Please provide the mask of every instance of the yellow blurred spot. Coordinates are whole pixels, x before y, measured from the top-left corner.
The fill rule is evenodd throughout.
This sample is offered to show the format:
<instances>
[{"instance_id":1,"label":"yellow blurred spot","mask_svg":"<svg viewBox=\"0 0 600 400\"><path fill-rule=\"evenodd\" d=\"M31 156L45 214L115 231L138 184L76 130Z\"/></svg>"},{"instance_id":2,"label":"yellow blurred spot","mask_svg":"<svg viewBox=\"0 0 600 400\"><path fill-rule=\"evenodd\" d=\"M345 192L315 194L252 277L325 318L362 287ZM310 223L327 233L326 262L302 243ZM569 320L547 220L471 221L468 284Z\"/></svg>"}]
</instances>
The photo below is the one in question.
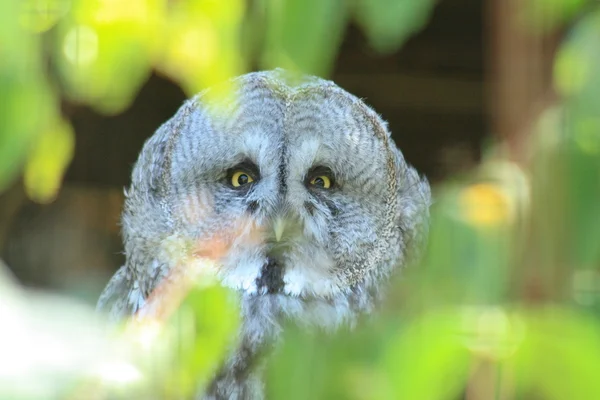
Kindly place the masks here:
<instances>
[{"instance_id":1,"label":"yellow blurred spot","mask_svg":"<svg viewBox=\"0 0 600 400\"><path fill-rule=\"evenodd\" d=\"M462 218L473 225L480 226L494 226L506 223L512 220L513 215L510 199L502 189L497 185L486 183L472 185L466 188L461 192L459 197L460 213Z\"/></svg>"},{"instance_id":2,"label":"yellow blurred spot","mask_svg":"<svg viewBox=\"0 0 600 400\"><path fill-rule=\"evenodd\" d=\"M25 167L24 177L25 189L31 199L42 203L51 201L55 198L61 183L64 171L72 158L74 146L74 134L72 128L69 123L63 120L59 120L39 134L37 141L31 151Z\"/></svg>"},{"instance_id":3,"label":"yellow blurred spot","mask_svg":"<svg viewBox=\"0 0 600 400\"><path fill-rule=\"evenodd\" d=\"M20 0L21 12L19 16L19 22L22 27L32 32L39 33L44 32L52 28L67 10L68 6L65 0Z\"/></svg>"},{"instance_id":4,"label":"yellow blurred spot","mask_svg":"<svg viewBox=\"0 0 600 400\"><path fill-rule=\"evenodd\" d=\"M158 67L170 76L179 81L186 93L192 95L208 87L212 87L226 80L243 72L242 61L241 36L242 19L244 15L245 2L238 0L227 1L205 0L200 0L195 2L187 1L176 2L171 8L163 30L165 39L165 51L158 60ZM218 90L210 90L208 96L222 97L221 93L228 92L226 85L221 85Z\"/></svg>"},{"instance_id":5,"label":"yellow blurred spot","mask_svg":"<svg viewBox=\"0 0 600 400\"><path fill-rule=\"evenodd\" d=\"M96 21L102 23L108 23L116 21L134 21L148 19L152 12L152 7L157 8L153 1L149 0L130 0L126 1L118 0L99 0L96 11L94 15Z\"/></svg>"},{"instance_id":6,"label":"yellow blurred spot","mask_svg":"<svg viewBox=\"0 0 600 400\"><path fill-rule=\"evenodd\" d=\"M558 54L554 68L555 86L562 95L566 96L573 95L581 91L589 79L590 73L590 68L589 64L582 56L580 48L573 46L565 46Z\"/></svg>"},{"instance_id":7,"label":"yellow blurred spot","mask_svg":"<svg viewBox=\"0 0 600 400\"><path fill-rule=\"evenodd\" d=\"M65 36L63 44L63 52L65 57L69 62L78 66L84 66L92 63L98 58L98 36L95 30L88 26L80 25L71 28Z\"/></svg>"},{"instance_id":8,"label":"yellow blurred spot","mask_svg":"<svg viewBox=\"0 0 600 400\"><path fill-rule=\"evenodd\" d=\"M600 153L600 118L596 117L592 117L578 120L575 130L574 139L579 148L584 152L592 155Z\"/></svg>"},{"instance_id":9,"label":"yellow blurred spot","mask_svg":"<svg viewBox=\"0 0 600 400\"><path fill-rule=\"evenodd\" d=\"M188 27L181 35L174 50L174 59L178 61L183 69L188 68L205 68L213 62L217 53L217 38L213 28L208 21L201 21L197 27Z\"/></svg>"}]
</instances>

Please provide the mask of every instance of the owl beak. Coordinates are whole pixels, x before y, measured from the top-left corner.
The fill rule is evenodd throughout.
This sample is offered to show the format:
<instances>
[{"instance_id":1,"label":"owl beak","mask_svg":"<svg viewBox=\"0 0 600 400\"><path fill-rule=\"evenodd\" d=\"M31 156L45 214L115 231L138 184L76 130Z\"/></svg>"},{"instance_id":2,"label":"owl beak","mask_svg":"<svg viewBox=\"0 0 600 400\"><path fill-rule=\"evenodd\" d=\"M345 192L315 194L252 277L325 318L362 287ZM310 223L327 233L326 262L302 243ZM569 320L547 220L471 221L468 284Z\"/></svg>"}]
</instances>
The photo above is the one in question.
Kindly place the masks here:
<instances>
[{"instance_id":1,"label":"owl beak","mask_svg":"<svg viewBox=\"0 0 600 400\"><path fill-rule=\"evenodd\" d=\"M281 240L285 227L285 220L282 218L276 218L273 224L273 227L276 241L278 242Z\"/></svg>"}]
</instances>

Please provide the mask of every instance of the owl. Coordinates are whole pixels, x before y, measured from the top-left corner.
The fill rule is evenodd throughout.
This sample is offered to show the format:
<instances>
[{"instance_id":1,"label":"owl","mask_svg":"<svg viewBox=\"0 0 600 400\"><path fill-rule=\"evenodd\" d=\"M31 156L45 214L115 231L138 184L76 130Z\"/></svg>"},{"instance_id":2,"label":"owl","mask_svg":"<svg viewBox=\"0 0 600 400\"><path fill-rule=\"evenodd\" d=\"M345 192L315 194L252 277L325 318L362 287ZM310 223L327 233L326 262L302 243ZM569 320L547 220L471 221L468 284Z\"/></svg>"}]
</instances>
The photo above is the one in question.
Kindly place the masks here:
<instances>
[{"instance_id":1,"label":"owl","mask_svg":"<svg viewBox=\"0 0 600 400\"><path fill-rule=\"evenodd\" d=\"M218 282L238 294L242 319L238 342L201 398L212 399L262 399L263 387L257 366L260 355L281 337L283 322L290 320L304 327L331 330L352 323L361 315L371 311L385 291L385 283L393 272L418 255L427 233L431 189L427 181L405 162L382 118L362 101L330 81L310 76L298 77L279 69L246 74L232 80L229 94L213 97L211 88L190 99L146 141L132 174L132 183L126 194L122 223L126 262L110 281L99 299L98 308L115 319L126 318L142 309L153 292L183 257L208 256L215 260ZM173 243L188 243L178 251L172 251Z\"/></svg>"}]
</instances>

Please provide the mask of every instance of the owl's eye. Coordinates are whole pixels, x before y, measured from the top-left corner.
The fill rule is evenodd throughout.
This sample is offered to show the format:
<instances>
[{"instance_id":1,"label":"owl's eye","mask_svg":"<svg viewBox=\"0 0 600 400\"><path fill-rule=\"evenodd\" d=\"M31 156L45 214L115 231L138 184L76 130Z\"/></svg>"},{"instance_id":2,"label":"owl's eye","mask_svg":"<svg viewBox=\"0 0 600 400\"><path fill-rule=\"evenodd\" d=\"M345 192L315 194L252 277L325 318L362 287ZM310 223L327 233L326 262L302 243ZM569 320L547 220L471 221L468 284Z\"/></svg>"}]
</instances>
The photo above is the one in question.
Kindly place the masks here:
<instances>
[{"instance_id":1,"label":"owl's eye","mask_svg":"<svg viewBox=\"0 0 600 400\"><path fill-rule=\"evenodd\" d=\"M321 187L327 189L331 187L331 181L329 177L325 175L324 175L313 177L310 181L311 186L316 186Z\"/></svg>"},{"instance_id":2,"label":"owl's eye","mask_svg":"<svg viewBox=\"0 0 600 400\"><path fill-rule=\"evenodd\" d=\"M251 174L242 170L239 170L232 173L231 177L230 182L233 187L240 187L248 184L253 182L254 180L251 175Z\"/></svg>"},{"instance_id":3,"label":"owl's eye","mask_svg":"<svg viewBox=\"0 0 600 400\"><path fill-rule=\"evenodd\" d=\"M307 186L312 187L323 189L329 189L333 187L334 183L333 173L330 168L319 166L311 169L307 175L305 183Z\"/></svg>"},{"instance_id":4,"label":"owl's eye","mask_svg":"<svg viewBox=\"0 0 600 400\"><path fill-rule=\"evenodd\" d=\"M249 160L245 160L226 171L225 182L229 187L236 189L246 189L250 187L252 183L260 180L260 172L256 164Z\"/></svg>"}]
</instances>

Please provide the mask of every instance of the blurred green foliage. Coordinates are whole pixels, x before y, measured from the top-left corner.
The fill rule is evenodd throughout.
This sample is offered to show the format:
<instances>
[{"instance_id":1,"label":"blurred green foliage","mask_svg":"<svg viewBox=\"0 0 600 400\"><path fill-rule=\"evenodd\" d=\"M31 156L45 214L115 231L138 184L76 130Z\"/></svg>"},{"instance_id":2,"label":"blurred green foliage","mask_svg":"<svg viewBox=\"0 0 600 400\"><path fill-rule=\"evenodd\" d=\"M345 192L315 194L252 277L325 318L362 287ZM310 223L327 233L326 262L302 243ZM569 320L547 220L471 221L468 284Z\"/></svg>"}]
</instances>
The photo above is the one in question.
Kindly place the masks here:
<instances>
[{"instance_id":1,"label":"blurred green foliage","mask_svg":"<svg viewBox=\"0 0 600 400\"><path fill-rule=\"evenodd\" d=\"M68 122L61 117L59 103L61 97L89 105L101 113L117 114L129 106L153 69L175 80L190 95L247 71L254 64L266 69L283 67L294 71L325 75L331 70L344 29L355 14L376 49L390 51L424 24L433 4L430 0L422 2L407 0L397 3L384 0L260 0L249 2L242 0L61 0L4 0L0 6L0 48L2 59L0 66L0 87L3 98L0 109L0 191L15 179L26 163L25 185L30 198L42 202L51 201L56 195L62 175L72 156L73 134Z\"/></svg>"},{"instance_id":2,"label":"blurred green foliage","mask_svg":"<svg viewBox=\"0 0 600 400\"><path fill-rule=\"evenodd\" d=\"M351 334L345 328L335 335L307 334L290 325L282 346L275 351L266 372L270 399L480 399L589 399L600 398L600 385L596 375L600 368L600 204L600 66L600 13L594 0L530 0L523 2L523 23L545 32L570 22L572 26L556 57L554 80L562 102L542 115L533 138L531 164L525 169L501 158L490 158L468 177L437 188L428 250L419 266L408 268L401 279L393 283L389 298L378 316L361 321ZM190 94L259 65L325 75L331 70L344 29L353 18L361 26L376 51L393 51L424 24L434 4L423 0L259 0L249 3L239 0L3 0L0 11L0 191L21 173L29 196L41 202L54 199L73 151L73 130L59 112L60 97L87 104L106 114L125 110L153 69L170 77ZM5 327L0 340L0 398L85 398L91 391L99 398L187 398L205 383L222 358L239 322L228 291L208 284L192 290L176 313L166 320L146 320L109 334L90 315L91 311L21 293L6 277L0 276L0 319Z\"/></svg>"}]
</instances>

